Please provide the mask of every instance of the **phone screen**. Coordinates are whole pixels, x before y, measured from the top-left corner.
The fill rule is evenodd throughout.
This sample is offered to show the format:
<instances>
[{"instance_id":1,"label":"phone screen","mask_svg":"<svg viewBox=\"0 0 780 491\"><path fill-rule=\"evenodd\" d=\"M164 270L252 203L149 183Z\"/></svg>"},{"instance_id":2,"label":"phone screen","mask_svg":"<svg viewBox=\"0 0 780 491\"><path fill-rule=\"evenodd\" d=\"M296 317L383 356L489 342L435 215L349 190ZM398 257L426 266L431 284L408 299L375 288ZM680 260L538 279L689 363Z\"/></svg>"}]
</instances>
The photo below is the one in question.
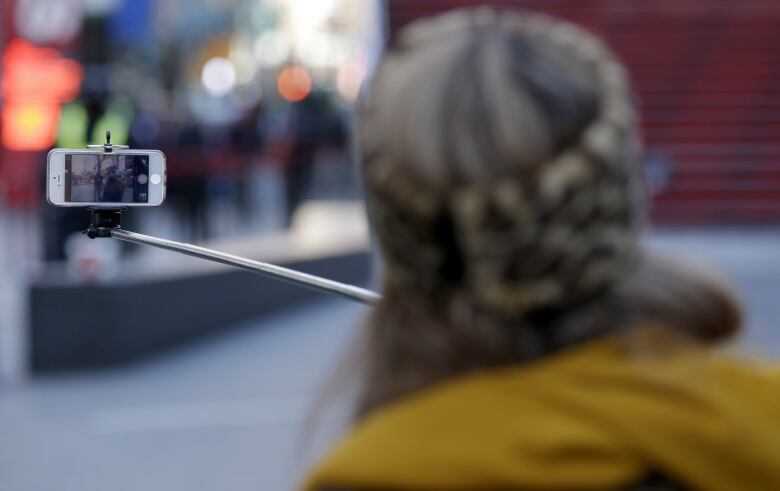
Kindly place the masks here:
<instances>
[{"instance_id":1,"label":"phone screen","mask_svg":"<svg viewBox=\"0 0 780 491\"><path fill-rule=\"evenodd\" d=\"M98 154L74 153L65 155L65 202L130 203L147 203L149 198L149 155L113 154Z\"/></svg>"}]
</instances>

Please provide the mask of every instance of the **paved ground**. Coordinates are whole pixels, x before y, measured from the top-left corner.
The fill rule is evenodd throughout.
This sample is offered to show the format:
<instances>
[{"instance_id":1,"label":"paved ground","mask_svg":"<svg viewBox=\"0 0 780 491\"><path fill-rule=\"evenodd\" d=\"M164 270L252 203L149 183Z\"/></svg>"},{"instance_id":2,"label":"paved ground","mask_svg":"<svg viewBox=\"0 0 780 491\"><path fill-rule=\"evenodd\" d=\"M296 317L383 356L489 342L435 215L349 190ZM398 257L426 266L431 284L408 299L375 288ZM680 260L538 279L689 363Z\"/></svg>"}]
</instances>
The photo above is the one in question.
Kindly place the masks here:
<instances>
[{"instance_id":1,"label":"paved ground","mask_svg":"<svg viewBox=\"0 0 780 491\"><path fill-rule=\"evenodd\" d=\"M327 435L314 438L315 444L301 443L304 415L312 405L313 395L354 332L364 308L335 299L247 324L244 328L144 363L95 375L76 375L38 380L18 387L0 387L0 491L185 490L190 491L257 490L289 490L315 452L298 451L326 440ZM777 292L780 284L780 232L724 232L668 231L657 235L652 242L656 248L692 255L719 265L741 288L751 311L750 326L743 341L743 349L780 357L780 336L775 329L780 322L780 303ZM322 426L333 434L338 425L329 418Z\"/></svg>"},{"instance_id":2,"label":"paved ground","mask_svg":"<svg viewBox=\"0 0 780 491\"><path fill-rule=\"evenodd\" d=\"M313 405L315 395L342 352L364 308L344 301L331 301L247 325L244 329L138 365L100 374L49 378L13 388L0 388L0 491L182 490L195 491L290 490L316 450L304 451L325 440L321 431L306 442L302 424ZM328 431L337 427L332 418L325 418Z\"/></svg>"}]
</instances>

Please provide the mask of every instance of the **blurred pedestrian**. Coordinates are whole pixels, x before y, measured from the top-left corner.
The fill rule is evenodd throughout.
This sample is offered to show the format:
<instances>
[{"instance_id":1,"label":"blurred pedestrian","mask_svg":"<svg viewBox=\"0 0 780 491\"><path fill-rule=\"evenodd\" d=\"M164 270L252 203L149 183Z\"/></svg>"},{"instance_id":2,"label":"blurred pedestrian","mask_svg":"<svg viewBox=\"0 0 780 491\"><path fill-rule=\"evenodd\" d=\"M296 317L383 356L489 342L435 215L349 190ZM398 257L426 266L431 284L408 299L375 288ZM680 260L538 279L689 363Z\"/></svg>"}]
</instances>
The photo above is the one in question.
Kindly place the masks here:
<instances>
[{"instance_id":1,"label":"blurred pedestrian","mask_svg":"<svg viewBox=\"0 0 780 491\"><path fill-rule=\"evenodd\" d=\"M209 225L208 210L211 203L207 191L209 174L207 166L208 158L205 152L206 145L203 131L199 125L193 122L188 122L179 129L174 141L180 163L172 163L170 171L176 172L176 179L168 179L171 183L168 188L171 203L175 205L181 216L180 220L188 226L187 236L189 241L201 241L210 238L212 234Z\"/></svg>"},{"instance_id":2,"label":"blurred pedestrian","mask_svg":"<svg viewBox=\"0 0 780 491\"><path fill-rule=\"evenodd\" d=\"M122 202L123 200L124 188L120 179L116 172L116 168L112 167L110 169L104 186L102 198L101 202L111 203Z\"/></svg>"},{"instance_id":3,"label":"blurred pedestrian","mask_svg":"<svg viewBox=\"0 0 780 491\"><path fill-rule=\"evenodd\" d=\"M311 187L318 152L326 145L334 144L339 145L343 144L345 137L344 123L338 110L332 103L327 93L320 90L314 90L302 100L292 104L290 121L292 142L285 168L287 224L291 223L296 209L304 202Z\"/></svg>"},{"instance_id":4,"label":"blurred pedestrian","mask_svg":"<svg viewBox=\"0 0 780 491\"><path fill-rule=\"evenodd\" d=\"M481 10L460 11L416 23L402 31L386 54L360 105L358 130L369 211L384 256L383 298L370 315L360 347L359 386L354 427L309 476L305 490L672 490L780 490L780 380L761 367L715 349L739 330L741 308L724 282L704 270L649 253L639 244L645 210L640 181L637 124L625 70L600 40L575 26L542 16Z\"/></svg>"},{"instance_id":5,"label":"blurred pedestrian","mask_svg":"<svg viewBox=\"0 0 780 491\"><path fill-rule=\"evenodd\" d=\"M93 183L93 202L100 202L102 201L101 197L103 193L103 178L101 168L101 163L99 160L94 170L92 179Z\"/></svg>"},{"instance_id":6,"label":"blurred pedestrian","mask_svg":"<svg viewBox=\"0 0 780 491\"><path fill-rule=\"evenodd\" d=\"M263 106L259 102L248 110L230 129L231 148L239 160L237 168L237 197L239 211L243 218L248 218L250 213L251 175L264 144L264 135L261 130L260 122L263 116L264 110Z\"/></svg>"}]
</instances>

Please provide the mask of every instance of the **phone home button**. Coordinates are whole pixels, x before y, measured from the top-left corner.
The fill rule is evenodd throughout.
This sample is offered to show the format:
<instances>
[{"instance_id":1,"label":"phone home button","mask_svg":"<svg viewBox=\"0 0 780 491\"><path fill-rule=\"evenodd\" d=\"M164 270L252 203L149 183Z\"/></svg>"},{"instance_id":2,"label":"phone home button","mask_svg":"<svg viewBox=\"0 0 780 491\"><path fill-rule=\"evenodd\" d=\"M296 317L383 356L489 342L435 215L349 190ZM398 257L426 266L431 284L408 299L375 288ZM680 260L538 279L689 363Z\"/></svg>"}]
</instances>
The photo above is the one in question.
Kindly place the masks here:
<instances>
[{"instance_id":1,"label":"phone home button","mask_svg":"<svg viewBox=\"0 0 780 491\"><path fill-rule=\"evenodd\" d=\"M158 174L152 174L150 178L150 180L153 185L157 185L161 183L161 176Z\"/></svg>"}]
</instances>

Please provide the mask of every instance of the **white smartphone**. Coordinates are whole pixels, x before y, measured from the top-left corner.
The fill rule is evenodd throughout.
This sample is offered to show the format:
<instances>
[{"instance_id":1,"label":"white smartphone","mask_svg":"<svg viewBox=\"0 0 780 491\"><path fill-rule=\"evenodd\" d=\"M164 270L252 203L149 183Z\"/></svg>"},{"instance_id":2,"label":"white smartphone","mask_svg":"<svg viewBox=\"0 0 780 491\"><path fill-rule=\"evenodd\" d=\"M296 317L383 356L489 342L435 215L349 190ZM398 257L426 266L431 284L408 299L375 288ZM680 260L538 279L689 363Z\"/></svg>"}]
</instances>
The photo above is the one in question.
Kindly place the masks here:
<instances>
[{"instance_id":1,"label":"white smartphone","mask_svg":"<svg viewBox=\"0 0 780 491\"><path fill-rule=\"evenodd\" d=\"M47 200L51 205L66 207L92 207L159 206L165 200L166 178L165 154L157 150L124 150L116 149L109 154L100 149L54 149L49 152L47 160Z\"/></svg>"}]
</instances>

